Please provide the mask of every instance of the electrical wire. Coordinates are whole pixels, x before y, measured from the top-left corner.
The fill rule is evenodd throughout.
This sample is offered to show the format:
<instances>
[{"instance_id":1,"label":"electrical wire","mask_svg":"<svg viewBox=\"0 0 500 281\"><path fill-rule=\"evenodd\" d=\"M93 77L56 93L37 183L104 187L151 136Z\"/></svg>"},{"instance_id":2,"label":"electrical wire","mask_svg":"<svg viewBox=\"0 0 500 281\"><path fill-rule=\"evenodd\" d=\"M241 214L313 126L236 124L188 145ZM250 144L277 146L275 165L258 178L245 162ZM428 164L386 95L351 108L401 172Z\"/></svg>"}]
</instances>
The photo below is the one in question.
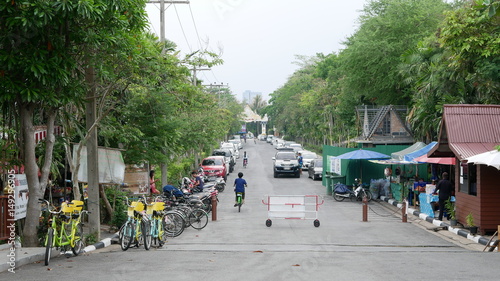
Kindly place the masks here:
<instances>
[{"instance_id":1,"label":"electrical wire","mask_svg":"<svg viewBox=\"0 0 500 281\"><path fill-rule=\"evenodd\" d=\"M192 53L193 52L191 46L192 45L190 45L185 32L181 21L177 10L176 5L174 5L174 7L179 24L184 37L187 45L189 49L190 53Z\"/></svg>"},{"instance_id":2,"label":"electrical wire","mask_svg":"<svg viewBox=\"0 0 500 281\"><path fill-rule=\"evenodd\" d=\"M203 48L200 37L198 31L196 23L194 17L191 7L190 3L188 4L191 16L195 30L199 45L200 49L202 49Z\"/></svg>"}]
</instances>

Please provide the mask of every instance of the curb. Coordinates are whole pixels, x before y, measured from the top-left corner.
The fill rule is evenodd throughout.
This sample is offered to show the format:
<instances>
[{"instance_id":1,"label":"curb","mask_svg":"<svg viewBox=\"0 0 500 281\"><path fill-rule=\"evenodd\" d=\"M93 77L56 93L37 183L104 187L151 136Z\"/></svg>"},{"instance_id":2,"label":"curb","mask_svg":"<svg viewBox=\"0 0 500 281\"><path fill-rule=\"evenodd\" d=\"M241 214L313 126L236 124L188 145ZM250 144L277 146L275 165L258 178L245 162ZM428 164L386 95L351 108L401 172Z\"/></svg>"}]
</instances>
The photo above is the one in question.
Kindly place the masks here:
<instances>
[{"instance_id":1,"label":"curb","mask_svg":"<svg viewBox=\"0 0 500 281\"><path fill-rule=\"evenodd\" d=\"M28 264L37 262L45 260L45 253L43 250L42 252L29 255L23 257L17 258L15 262L15 266L14 270L18 270L22 266ZM112 244L112 240L118 239L118 232L111 237L103 239L99 242L88 246L83 249L82 253L86 253L99 249L110 246ZM12 267L7 263L0 263L0 273L8 271ZM7 244L5 245L0 245L0 250L5 251L3 250L8 250L10 246ZM56 257L60 254L59 251L52 250L52 257ZM21 255L17 251L19 250L23 251L21 247L20 249L16 249L16 256Z\"/></svg>"},{"instance_id":2,"label":"curb","mask_svg":"<svg viewBox=\"0 0 500 281\"><path fill-rule=\"evenodd\" d=\"M417 210L412 208L408 207L406 213L420 218L436 226L441 227L447 227L447 230L455 234L468 239L479 244L486 246L490 240L486 238L478 235L471 235L469 231L463 229L450 226L449 224L424 214ZM402 203L390 198L381 195L380 199L390 204L399 208L402 208Z\"/></svg>"},{"instance_id":3,"label":"curb","mask_svg":"<svg viewBox=\"0 0 500 281\"><path fill-rule=\"evenodd\" d=\"M112 237L103 239L99 242L96 242L95 244L87 246L83 250L84 253L90 252L95 250L110 246L112 244L112 240L120 238L117 231Z\"/></svg>"}]
</instances>

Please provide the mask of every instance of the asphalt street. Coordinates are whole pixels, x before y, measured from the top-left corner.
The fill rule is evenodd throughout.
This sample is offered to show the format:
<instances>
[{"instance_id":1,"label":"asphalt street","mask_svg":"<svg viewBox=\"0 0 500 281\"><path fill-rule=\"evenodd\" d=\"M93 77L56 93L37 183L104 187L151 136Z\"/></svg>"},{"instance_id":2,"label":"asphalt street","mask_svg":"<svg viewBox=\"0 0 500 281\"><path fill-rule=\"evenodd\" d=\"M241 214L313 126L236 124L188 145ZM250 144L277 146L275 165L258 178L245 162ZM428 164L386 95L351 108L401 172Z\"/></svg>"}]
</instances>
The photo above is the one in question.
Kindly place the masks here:
<instances>
[{"instance_id":1,"label":"asphalt street","mask_svg":"<svg viewBox=\"0 0 500 281\"><path fill-rule=\"evenodd\" d=\"M63 278L82 280L310 280L426 280L430 279L453 280L498 280L495 267L500 261L499 253L485 253L469 241L443 235L428 230L429 225L424 221L412 217L404 224L401 219L401 211L383 202L369 202L368 221L363 221L361 202L337 202L330 196L326 195L326 188L321 185L321 181L312 181L305 171L301 178L287 177L273 178L272 157L276 151L271 145L263 141L248 141L241 152L246 150L249 158L248 168L244 169L240 157L233 173L229 176L226 190L220 194L216 221L209 221L207 227L201 230L188 229L180 236L169 240L164 247L148 250L133 248L123 252L117 244L72 258L61 257L53 258L48 268L41 263L28 264L17 269L15 274L5 272L0 274L0 280L53 280ZM319 195L325 200L318 210L319 227L313 227L313 220L294 220L274 219L271 228L265 225L268 214L267 206L263 203L268 197L279 195ZM248 183L245 202L240 213L234 206L234 195L232 187L236 174L241 171Z\"/></svg>"}]
</instances>

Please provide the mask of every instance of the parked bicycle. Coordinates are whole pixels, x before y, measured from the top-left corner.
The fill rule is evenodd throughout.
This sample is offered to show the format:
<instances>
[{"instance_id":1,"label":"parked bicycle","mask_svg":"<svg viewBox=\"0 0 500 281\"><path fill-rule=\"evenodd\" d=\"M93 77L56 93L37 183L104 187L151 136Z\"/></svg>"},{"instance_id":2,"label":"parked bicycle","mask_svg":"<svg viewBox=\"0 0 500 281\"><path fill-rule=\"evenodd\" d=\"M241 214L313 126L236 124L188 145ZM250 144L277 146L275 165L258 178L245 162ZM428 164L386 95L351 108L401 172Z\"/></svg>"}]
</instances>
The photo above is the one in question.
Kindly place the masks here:
<instances>
[{"instance_id":1,"label":"parked bicycle","mask_svg":"<svg viewBox=\"0 0 500 281\"><path fill-rule=\"evenodd\" d=\"M75 200L69 202L63 202L60 209L58 210L48 201L43 199L39 199L39 203L45 203L50 214L48 229L44 244L46 248L45 255L45 266L49 265L52 253L52 248L60 249L62 252L66 253L71 247L71 250L75 256L79 255L82 251L84 247L82 215L89 212L85 210L82 210L84 203L83 201Z\"/></svg>"},{"instance_id":2,"label":"parked bicycle","mask_svg":"<svg viewBox=\"0 0 500 281\"><path fill-rule=\"evenodd\" d=\"M150 204L147 204L146 212L150 219L150 234L153 242L160 247L164 244L167 238L167 233L164 228L165 226L164 220L165 216L164 210L165 208L165 202L157 202L155 198L155 201Z\"/></svg>"},{"instance_id":3,"label":"parked bicycle","mask_svg":"<svg viewBox=\"0 0 500 281\"><path fill-rule=\"evenodd\" d=\"M137 248L143 245L146 250L150 249L152 239L150 229L150 221L146 213L145 208L146 205L145 198L140 198L136 201L132 201L129 205L129 201L127 197L125 197L128 208L127 213L127 220L124 224L120 229L119 234L119 238L121 249L125 251L134 243Z\"/></svg>"}]
</instances>

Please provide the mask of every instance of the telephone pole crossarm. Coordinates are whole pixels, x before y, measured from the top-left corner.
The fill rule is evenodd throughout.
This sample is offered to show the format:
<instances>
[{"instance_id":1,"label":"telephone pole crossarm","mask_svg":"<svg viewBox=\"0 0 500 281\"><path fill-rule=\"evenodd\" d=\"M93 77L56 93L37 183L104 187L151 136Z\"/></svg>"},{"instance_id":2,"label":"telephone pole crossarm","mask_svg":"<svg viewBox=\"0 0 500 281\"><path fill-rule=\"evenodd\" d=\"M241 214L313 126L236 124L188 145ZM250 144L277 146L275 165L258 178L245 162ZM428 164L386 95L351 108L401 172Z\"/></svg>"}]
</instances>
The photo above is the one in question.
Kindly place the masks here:
<instances>
[{"instance_id":1,"label":"telephone pole crossarm","mask_svg":"<svg viewBox=\"0 0 500 281\"><path fill-rule=\"evenodd\" d=\"M190 4L190 1L168 1L164 0L166 1L156 0L151 0L146 3L156 4L159 4L163 2L163 3L170 4Z\"/></svg>"}]
</instances>

